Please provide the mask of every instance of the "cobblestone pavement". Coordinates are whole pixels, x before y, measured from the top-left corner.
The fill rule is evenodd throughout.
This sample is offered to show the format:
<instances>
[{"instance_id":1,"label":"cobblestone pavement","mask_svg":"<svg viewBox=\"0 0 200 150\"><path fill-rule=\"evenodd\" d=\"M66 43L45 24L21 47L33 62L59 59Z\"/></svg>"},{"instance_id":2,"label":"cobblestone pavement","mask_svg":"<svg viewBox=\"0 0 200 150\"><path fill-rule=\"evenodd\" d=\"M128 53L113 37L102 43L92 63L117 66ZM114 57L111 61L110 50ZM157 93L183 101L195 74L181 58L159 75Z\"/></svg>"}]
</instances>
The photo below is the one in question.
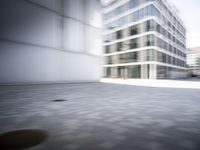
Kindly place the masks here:
<instances>
[{"instance_id":1,"label":"cobblestone pavement","mask_svg":"<svg viewBox=\"0 0 200 150\"><path fill-rule=\"evenodd\" d=\"M41 129L46 130L49 134L48 140L37 146L31 148L28 150L200 150L200 90L188 89L180 89L141 87L126 85L122 85L102 83L82 83L78 84L63 84L41 85L11 86L0 86L0 133L22 129ZM57 102L51 101L55 99L65 99L66 101Z\"/></svg>"}]
</instances>

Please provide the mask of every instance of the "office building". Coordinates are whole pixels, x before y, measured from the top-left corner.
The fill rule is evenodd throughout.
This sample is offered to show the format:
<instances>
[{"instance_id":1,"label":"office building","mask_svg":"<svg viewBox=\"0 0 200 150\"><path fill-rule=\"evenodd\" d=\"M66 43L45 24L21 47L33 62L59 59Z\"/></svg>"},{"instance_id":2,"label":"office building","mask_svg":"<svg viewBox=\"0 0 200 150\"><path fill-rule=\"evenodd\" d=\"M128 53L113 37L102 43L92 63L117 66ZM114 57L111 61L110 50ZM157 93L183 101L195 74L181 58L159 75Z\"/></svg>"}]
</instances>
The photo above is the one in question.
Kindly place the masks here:
<instances>
[{"instance_id":1,"label":"office building","mask_svg":"<svg viewBox=\"0 0 200 150\"><path fill-rule=\"evenodd\" d=\"M200 47L196 47L194 48L190 48L188 52L187 58L187 62L189 69L189 71L190 75L195 76L200 76Z\"/></svg>"},{"instance_id":2,"label":"office building","mask_svg":"<svg viewBox=\"0 0 200 150\"><path fill-rule=\"evenodd\" d=\"M109 78L128 78L155 79L178 78L182 78L186 77L186 32L182 21L178 15L176 8L170 4L165 0L115 0L103 7L103 16L104 32L103 36L104 58L104 63L103 67L104 73L104 77Z\"/></svg>"}]
</instances>

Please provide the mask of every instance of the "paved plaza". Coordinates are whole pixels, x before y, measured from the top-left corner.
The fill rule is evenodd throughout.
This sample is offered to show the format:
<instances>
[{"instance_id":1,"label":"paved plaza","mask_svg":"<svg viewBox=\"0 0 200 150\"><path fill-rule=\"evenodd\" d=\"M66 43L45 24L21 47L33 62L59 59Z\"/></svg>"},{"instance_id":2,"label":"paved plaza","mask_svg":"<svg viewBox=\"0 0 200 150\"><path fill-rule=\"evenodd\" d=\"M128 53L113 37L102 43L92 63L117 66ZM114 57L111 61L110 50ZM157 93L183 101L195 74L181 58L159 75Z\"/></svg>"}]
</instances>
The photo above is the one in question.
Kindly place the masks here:
<instances>
[{"instance_id":1,"label":"paved plaza","mask_svg":"<svg viewBox=\"0 0 200 150\"><path fill-rule=\"evenodd\" d=\"M38 85L10 86L0 86L0 133L3 133L15 130L30 129L38 129L48 131L48 136L47 140L40 144L28 149L31 150L200 150L200 89L174 88L164 88L144 87L140 86L103 83L78 83L76 84L60 84Z\"/></svg>"}]
</instances>

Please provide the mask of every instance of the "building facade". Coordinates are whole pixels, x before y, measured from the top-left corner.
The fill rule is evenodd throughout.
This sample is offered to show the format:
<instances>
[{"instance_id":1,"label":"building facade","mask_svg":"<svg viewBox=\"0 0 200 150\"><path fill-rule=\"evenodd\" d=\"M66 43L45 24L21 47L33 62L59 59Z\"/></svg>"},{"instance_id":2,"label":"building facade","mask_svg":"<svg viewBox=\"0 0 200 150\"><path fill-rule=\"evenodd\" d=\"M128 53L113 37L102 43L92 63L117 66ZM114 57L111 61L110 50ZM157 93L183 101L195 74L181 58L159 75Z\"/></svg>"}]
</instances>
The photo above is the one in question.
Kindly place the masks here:
<instances>
[{"instance_id":1,"label":"building facade","mask_svg":"<svg viewBox=\"0 0 200 150\"><path fill-rule=\"evenodd\" d=\"M103 36L104 58L104 63L103 67L104 73L104 77L109 78L131 78L154 79L179 78L186 77L186 37L185 39L186 32L183 24L177 13L176 9L169 4L166 0L115 0L103 8L103 14L104 32Z\"/></svg>"},{"instance_id":2,"label":"building facade","mask_svg":"<svg viewBox=\"0 0 200 150\"><path fill-rule=\"evenodd\" d=\"M187 59L187 63L189 68L189 72L191 76L200 76L200 47L194 47L196 48L191 48L188 50Z\"/></svg>"},{"instance_id":3,"label":"building facade","mask_svg":"<svg viewBox=\"0 0 200 150\"><path fill-rule=\"evenodd\" d=\"M18 84L41 83L77 82L92 81L99 81L102 75L102 71L101 67L102 61L102 45L101 40L102 42L101 8L101 4L99 0L13 0L1 0L0 3L0 84Z\"/></svg>"}]
</instances>

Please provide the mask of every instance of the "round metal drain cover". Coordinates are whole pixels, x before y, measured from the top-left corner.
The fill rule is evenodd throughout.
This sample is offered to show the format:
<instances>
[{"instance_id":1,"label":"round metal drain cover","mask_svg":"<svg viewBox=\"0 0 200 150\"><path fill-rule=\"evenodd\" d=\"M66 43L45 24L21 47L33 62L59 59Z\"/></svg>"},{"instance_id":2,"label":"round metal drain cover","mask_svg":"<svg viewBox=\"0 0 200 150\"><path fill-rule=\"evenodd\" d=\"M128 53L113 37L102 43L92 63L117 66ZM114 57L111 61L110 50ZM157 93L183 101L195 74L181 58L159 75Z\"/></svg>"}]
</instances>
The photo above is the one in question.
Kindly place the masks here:
<instances>
[{"instance_id":1,"label":"round metal drain cover","mask_svg":"<svg viewBox=\"0 0 200 150\"><path fill-rule=\"evenodd\" d=\"M27 129L23 130L18 130L1 134L0 135L0 149L5 150L18 150L28 148L39 144L43 142L47 139L48 135L46 131L42 130L35 129L37 130L31 129Z\"/></svg>"},{"instance_id":2,"label":"round metal drain cover","mask_svg":"<svg viewBox=\"0 0 200 150\"><path fill-rule=\"evenodd\" d=\"M52 101L55 102L63 102L68 100L62 99L56 99Z\"/></svg>"}]
</instances>

